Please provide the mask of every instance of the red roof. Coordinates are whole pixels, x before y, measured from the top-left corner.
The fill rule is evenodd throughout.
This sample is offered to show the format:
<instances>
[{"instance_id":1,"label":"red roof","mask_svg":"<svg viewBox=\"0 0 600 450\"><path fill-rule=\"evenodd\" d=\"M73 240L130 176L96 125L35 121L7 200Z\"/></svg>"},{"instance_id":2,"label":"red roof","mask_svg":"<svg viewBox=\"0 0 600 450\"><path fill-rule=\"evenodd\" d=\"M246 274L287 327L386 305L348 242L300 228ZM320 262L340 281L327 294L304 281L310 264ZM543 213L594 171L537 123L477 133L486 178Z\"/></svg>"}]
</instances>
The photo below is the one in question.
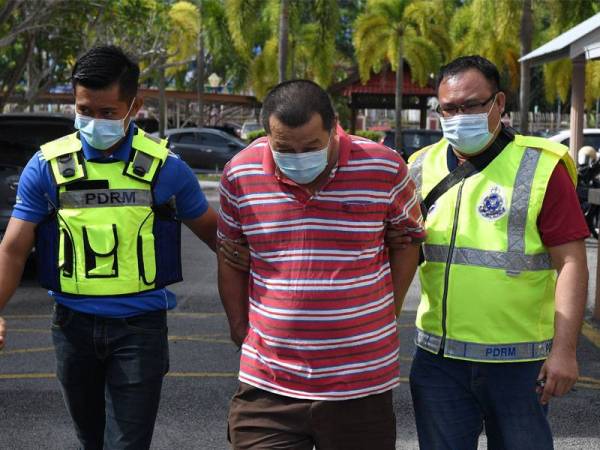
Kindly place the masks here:
<instances>
[{"instance_id":1,"label":"red roof","mask_svg":"<svg viewBox=\"0 0 600 450\"><path fill-rule=\"evenodd\" d=\"M372 73L371 77L366 84L362 84L357 74L352 75L345 81L336 86L344 96L350 96L354 93L376 94L385 95L394 95L396 83L395 80L396 73L389 68L385 69L376 74ZM405 63L404 67L403 90L403 95L430 96L435 96L435 91L433 87L428 85L421 87L412 81L410 74L410 70Z\"/></svg>"}]
</instances>

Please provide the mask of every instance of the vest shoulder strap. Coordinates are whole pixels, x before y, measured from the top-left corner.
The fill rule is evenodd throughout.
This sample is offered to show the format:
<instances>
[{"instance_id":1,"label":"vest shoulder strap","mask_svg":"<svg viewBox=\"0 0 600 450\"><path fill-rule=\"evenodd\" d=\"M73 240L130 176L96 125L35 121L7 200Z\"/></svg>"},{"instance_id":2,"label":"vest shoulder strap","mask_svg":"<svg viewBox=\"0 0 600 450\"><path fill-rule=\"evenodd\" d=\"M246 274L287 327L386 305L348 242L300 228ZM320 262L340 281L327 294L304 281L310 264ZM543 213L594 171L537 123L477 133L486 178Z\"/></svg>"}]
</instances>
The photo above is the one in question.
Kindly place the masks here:
<instances>
[{"instance_id":1,"label":"vest shoulder strap","mask_svg":"<svg viewBox=\"0 0 600 450\"><path fill-rule=\"evenodd\" d=\"M132 142L132 156L125 169L125 174L136 179L149 183L153 181L169 155L169 151L166 140L153 137L148 134L144 131L138 128Z\"/></svg>"},{"instance_id":2,"label":"vest shoulder strap","mask_svg":"<svg viewBox=\"0 0 600 450\"><path fill-rule=\"evenodd\" d=\"M80 151L82 147L81 142L78 138L76 132L54 140L42 145L41 148L42 153L47 162L60 156Z\"/></svg>"},{"instance_id":3,"label":"vest shoulder strap","mask_svg":"<svg viewBox=\"0 0 600 450\"><path fill-rule=\"evenodd\" d=\"M81 142L77 136L76 132L45 144L41 146L41 151L43 156L50 166L51 172L57 185L59 186L79 180L86 177L86 173L81 154L82 147Z\"/></svg>"},{"instance_id":4,"label":"vest shoulder strap","mask_svg":"<svg viewBox=\"0 0 600 450\"><path fill-rule=\"evenodd\" d=\"M566 168L575 186L577 183L577 171L575 163L569 153L569 149L564 145L541 137L517 135L515 137L515 144L526 148L536 148L554 155L562 161Z\"/></svg>"},{"instance_id":5,"label":"vest shoulder strap","mask_svg":"<svg viewBox=\"0 0 600 450\"><path fill-rule=\"evenodd\" d=\"M408 160L408 164L412 164L413 163L422 155L423 155L436 144L432 144L430 145L425 147L415 152L409 156Z\"/></svg>"}]
</instances>

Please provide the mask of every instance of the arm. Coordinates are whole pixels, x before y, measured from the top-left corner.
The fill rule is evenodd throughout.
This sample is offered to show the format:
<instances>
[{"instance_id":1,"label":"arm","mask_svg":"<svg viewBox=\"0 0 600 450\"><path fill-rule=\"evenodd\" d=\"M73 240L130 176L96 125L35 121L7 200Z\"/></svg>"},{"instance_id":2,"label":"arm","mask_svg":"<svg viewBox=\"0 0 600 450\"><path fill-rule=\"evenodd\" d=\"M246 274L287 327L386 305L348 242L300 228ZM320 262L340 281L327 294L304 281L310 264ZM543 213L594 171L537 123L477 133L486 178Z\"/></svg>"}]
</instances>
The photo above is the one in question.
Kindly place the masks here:
<instances>
[{"instance_id":1,"label":"arm","mask_svg":"<svg viewBox=\"0 0 600 450\"><path fill-rule=\"evenodd\" d=\"M555 296L555 333L552 349L540 372L538 379L546 379L540 402L545 405L552 396L562 396L570 390L578 378L578 366L576 356L576 348L584 313L587 294L588 272L584 241L580 240L549 248L552 263L558 273Z\"/></svg>"},{"instance_id":2,"label":"arm","mask_svg":"<svg viewBox=\"0 0 600 450\"><path fill-rule=\"evenodd\" d=\"M224 255L218 251L218 287L222 303L228 319L230 330L230 335L233 342L240 348L247 333L248 323L248 273L237 269L226 263Z\"/></svg>"},{"instance_id":3,"label":"arm","mask_svg":"<svg viewBox=\"0 0 600 450\"><path fill-rule=\"evenodd\" d=\"M183 223L198 237L203 241L216 253L216 240L217 220L217 216L214 210L209 206L205 213L194 219L184 220Z\"/></svg>"},{"instance_id":4,"label":"arm","mask_svg":"<svg viewBox=\"0 0 600 450\"><path fill-rule=\"evenodd\" d=\"M10 220L4 237L0 245L0 311L2 310L17 288L21 278L26 261L34 245L36 224L12 217ZM3 348L6 337L6 327L4 319L0 318L0 349Z\"/></svg>"},{"instance_id":5,"label":"arm","mask_svg":"<svg viewBox=\"0 0 600 450\"><path fill-rule=\"evenodd\" d=\"M413 243L412 237L405 231L392 228L386 228L384 239L385 244L387 248L394 249L405 249Z\"/></svg>"},{"instance_id":6,"label":"arm","mask_svg":"<svg viewBox=\"0 0 600 450\"><path fill-rule=\"evenodd\" d=\"M420 244L412 244L403 249L399 249L389 248L389 258L394 291L395 314L398 317L401 311L404 299L415 274L418 263Z\"/></svg>"}]
</instances>

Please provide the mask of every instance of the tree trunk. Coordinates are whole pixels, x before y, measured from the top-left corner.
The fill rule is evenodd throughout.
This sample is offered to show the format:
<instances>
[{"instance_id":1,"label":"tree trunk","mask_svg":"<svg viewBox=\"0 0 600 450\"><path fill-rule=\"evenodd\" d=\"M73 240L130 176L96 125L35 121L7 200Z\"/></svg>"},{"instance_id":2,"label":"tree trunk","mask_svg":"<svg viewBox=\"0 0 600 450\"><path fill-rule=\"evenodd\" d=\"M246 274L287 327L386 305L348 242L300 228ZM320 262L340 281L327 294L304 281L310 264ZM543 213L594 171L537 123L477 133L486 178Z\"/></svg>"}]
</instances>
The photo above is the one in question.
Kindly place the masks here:
<instances>
[{"instance_id":1,"label":"tree trunk","mask_svg":"<svg viewBox=\"0 0 600 450\"><path fill-rule=\"evenodd\" d=\"M520 64L520 121L519 130L521 134L527 134L529 126L528 119L528 114L530 103L530 65L529 61L522 61ZM520 34L521 57L525 55L531 51L533 30L532 4L532 0L523 0L523 7Z\"/></svg>"},{"instance_id":2,"label":"tree trunk","mask_svg":"<svg viewBox=\"0 0 600 450\"><path fill-rule=\"evenodd\" d=\"M204 92L205 68L205 54L203 34L203 28L201 24L198 36L198 44L197 67L197 76L198 110L198 114L197 127L204 127L204 105L202 96Z\"/></svg>"},{"instance_id":3,"label":"tree trunk","mask_svg":"<svg viewBox=\"0 0 600 450\"><path fill-rule=\"evenodd\" d=\"M402 150L402 133L401 129L402 123L402 107L403 85L403 38L401 34L398 37L397 64L396 77L395 102L395 150L400 153Z\"/></svg>"},{"instance_id":4,"label":"tree trunk","mask_svg":"<svg viewBox=\"0 0 600 450\"><path fill-rule=\"evenodd\" d=\"M163 60L162 63L157 70L158 74L159 94L159 134L161 138L165 138L166 120L166 96L165 89L166 91L165 69L165 65L166 61Z\"/></svg>"},{"instance_id":5,"label":"tree trunk","mask_svg":"<svg viewBox=\"0 0 600 450\"><path fill-rule=\"evenodd\" d=\"M286 75L288 52L289 17L289 0L281 0L279 23L279 49L278 57L279 79L280 83L286 80Z\"/></svg>"}]
</instances>

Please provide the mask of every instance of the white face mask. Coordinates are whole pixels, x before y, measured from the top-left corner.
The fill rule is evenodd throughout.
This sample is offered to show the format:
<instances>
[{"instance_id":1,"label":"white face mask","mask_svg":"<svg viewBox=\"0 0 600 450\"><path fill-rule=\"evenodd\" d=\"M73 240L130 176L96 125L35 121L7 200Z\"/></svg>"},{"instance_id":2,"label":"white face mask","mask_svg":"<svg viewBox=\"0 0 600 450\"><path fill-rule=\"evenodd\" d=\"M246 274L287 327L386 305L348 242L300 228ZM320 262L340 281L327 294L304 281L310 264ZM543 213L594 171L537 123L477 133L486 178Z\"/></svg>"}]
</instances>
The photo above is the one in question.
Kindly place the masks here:
<instances>
[{"instance_id":1,"label":"white face mask","mask_svg":"<svg viewBox=\"0 0 600 450\"><path fill-rule=\"evenodd\" d=\"M135 99L134 98L125 116L121 119L98 119L82 115L76 112L75 122L74 126L85 139L88 144L94 148L100 150L105 150L111 147L125 136L125 121L132 109Z\"/></svg>"},{"instance_id":2,"label":"white face mask","mask_svg":"<svg viewBox=\"0 0 600 450\"><path fill-rule=\"evenodd\" d=\"M496 99L487 113L473 114L462 114L453 116L448 118L440 117L444 137L445 137L455 150L463 154L468 155L476 154L486 147L492 139L496 131L500 125L500 120L493 132L489 132L488 122L488 118Z\"/></svg>"},{"instance_id":3,"label":"white face mask","mask_svg":"<svg viewBox=\"0 0 600 450\"><path fill-rule=\"evenodd\" d=\"M284 175L299 184L306 184L313 181L324 171L327 166L328 160L328 156L329 140L327 145L323 149L301 153L283 153L276 151L271 144L273 158L277 166Z\"/></svg>"}]
</instances>

